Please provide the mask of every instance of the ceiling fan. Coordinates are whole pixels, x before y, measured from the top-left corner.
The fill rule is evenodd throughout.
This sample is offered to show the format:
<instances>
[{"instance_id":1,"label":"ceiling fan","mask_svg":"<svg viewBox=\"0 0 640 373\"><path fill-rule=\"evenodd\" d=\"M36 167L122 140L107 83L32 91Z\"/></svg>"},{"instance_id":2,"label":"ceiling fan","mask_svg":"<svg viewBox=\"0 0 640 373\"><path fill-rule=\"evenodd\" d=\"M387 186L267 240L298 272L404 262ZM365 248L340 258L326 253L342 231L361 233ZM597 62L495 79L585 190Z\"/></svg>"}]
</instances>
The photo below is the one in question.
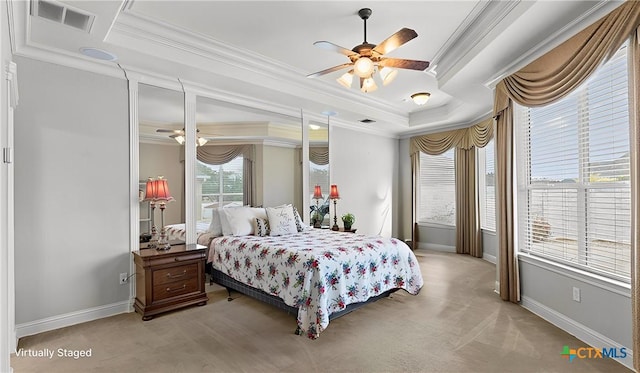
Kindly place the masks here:
<instances>
[{"instance_id":1,"label":"ceiling fan","mask_svg":"<svg viewBox=\"0 0 640 373\"><path fill-rule=\"evenodd\" d=\"M366 21L372 15L372 10L368 8L358 10L358 14L364 22L364 42L350 50L327 41L318 41L313 44L324 49L341 53L349 58L350 62L339 65L308 75L310 79L350 67L354 67L336 80L343 86L350 88L352 84L354 74L360 78L360 88L364 93L374 91L378 88L373 78L377 70L384 86L394 79L397 74L397 68L423 71L429 67L429 61L412 60L383 57L387 54L418 36L413 29L403 28L377 45L368 43L366 35Z\"/></svg>"},{"instance_id":2,"label":"ceiling fan","mask_svg":"<svg viewBox=\"0 0 640 373\"><path fill-rule=\"evenodd\" d=\"M161 128L156 130L157 133L171 133L170 137L177 141L180 145L184 144L185 140L186 140L185 135L185 130L183 129L176 130L170 129L165 129ZM196 136L196 142L197 146L201 146L205 145L208 141L205 137ZM196 133L198 133L201 131L198 129L196 129Z\"/></svg>"}]
</instances>

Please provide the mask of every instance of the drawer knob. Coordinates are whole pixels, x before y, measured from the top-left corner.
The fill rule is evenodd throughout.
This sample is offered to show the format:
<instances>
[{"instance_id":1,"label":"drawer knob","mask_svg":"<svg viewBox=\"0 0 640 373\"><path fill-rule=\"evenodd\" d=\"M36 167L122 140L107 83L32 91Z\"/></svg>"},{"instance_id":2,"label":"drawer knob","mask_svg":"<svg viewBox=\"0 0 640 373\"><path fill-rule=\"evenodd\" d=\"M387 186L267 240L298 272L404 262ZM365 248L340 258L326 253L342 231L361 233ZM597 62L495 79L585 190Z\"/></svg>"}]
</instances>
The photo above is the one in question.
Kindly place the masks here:
<instances>
[{"instance_id":1,"label":"drawer knob","mask_svg":"<svg viewBox=\"0 0 640 373\"><path fill-rule=\"evenodd\" d=\"M185 268L181 274L173 275L170 272L165 275L169 278L177 278L185 276L187 272Z\"/></svg>"},{"instance_id":2,"label":"drawer knob","mask_svg":"<svg viewBox=\"0 0 640 373\"><path fill-rule=\"evenodd\" d=\"M182 284L184 285L180 288L174 289L172 289L168 287L166 290L168 292L173 292L182 290L186 288L186 284Z\"/></svg>"}]
</instances>

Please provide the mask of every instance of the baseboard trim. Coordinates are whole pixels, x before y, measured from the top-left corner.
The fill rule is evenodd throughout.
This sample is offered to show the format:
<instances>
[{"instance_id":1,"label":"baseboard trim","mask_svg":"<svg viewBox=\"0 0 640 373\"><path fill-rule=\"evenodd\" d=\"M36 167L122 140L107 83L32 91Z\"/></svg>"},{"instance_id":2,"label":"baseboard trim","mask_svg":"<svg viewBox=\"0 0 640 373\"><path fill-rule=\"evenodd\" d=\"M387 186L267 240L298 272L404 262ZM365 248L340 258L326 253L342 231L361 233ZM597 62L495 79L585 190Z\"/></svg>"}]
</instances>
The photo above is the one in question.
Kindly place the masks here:
<instances>
[{"instance_id":1,"label":"baseboard trim","mask_svg":"<svg viewBox=\"0 0 640 373\"><path fill-rule=\"evenodd\" d=\"M23 337L82 323L120 314L130 312L130 301L123 301L117 303L101 306L60 315L16 325L16 339Z\"/></svg>"},{"instance_id":2,"label":"baseboard trim","mask_svg":"<svg viewBox=\"0 0 640 373\"><path fill-rule=\"evenodd\" d=\"M483 254L482 259L483 259L493 264L495 264L497 263L497 259L496 256L484 253Z\"/></svg>"},{"instance_id":3,"label":"baseboard trim","mask_svg":"<svg viewBox=\"0 0 640 373\"><path fill-rule=\"evenodd\" d=\"M455 246L441 245L440 244L424 243L418 242L418 247L419 249L423 249L437 251L455 253L456 251Z\"/></svg>"},{"instance_id":4,"label":"baseboard trim","mask_svg":"<svg viewBox=\"0 0 640 373\"><path fill-rule=\"evenodd\" d=\"M539 316L545 320L565 331L591 346L596 348L611 347L620 348L625 347L627 354L626 358L613 359L633 371L633 350L616 342L601 334L550 308L526 296L521 296L521 306Z\"/></svg>"}]
</instances>

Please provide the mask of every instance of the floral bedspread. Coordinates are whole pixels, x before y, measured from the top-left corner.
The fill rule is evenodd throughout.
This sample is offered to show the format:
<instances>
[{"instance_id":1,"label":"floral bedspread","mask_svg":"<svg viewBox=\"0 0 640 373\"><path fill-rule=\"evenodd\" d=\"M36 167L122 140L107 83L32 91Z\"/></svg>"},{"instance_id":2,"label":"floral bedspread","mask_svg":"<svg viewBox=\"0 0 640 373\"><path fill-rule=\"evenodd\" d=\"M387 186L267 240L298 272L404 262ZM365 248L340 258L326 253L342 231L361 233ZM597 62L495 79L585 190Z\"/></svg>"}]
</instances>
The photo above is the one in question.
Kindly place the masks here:
<instances>
[{"instance_id":1,"label":"floral bedspread","mask_svg":"<svg viewBox=\"0 0 640 373\"><path fill-rule=\"evenodd\" d=\"M298 326L310 338L315 339L329 325L329 314L344 309L348 304L361 302L392 289L403 289L412 294L417 295L424 283L416 257L405 243L394 238L376 237L317 229L309 229L296 234L274 237L245 236L239 237L226 236L214 238L210 245L209 260L215 268L239 281L281 298L286 304L299 309L297 318Z\"/></svg>"}]
</instances>

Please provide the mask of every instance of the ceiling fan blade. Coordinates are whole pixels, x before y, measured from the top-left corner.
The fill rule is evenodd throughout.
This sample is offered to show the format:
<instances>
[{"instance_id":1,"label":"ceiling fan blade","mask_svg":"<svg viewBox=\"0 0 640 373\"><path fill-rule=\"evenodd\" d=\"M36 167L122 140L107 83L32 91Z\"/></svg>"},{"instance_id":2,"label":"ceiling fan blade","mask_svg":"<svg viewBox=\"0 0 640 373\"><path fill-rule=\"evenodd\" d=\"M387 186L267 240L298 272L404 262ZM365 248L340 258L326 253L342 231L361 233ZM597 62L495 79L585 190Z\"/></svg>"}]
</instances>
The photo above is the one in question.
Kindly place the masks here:
<instances>
[{"instance_id":1,"label":"ceiling fan blade","mask_svg":"<svg viewBox=\"0 0 640 373\"><path fill-rule=\"evenodd\" d=\"M357 55L357 53L351 50L337 45L327 41L317 41L313 44L316 46L326 50L333 51L337 52L349 57L353 55Z\"/></svg>"},{"instance_id":2,"label":"ceiling fan blade","mask_svg":"<svg viewBox=\"0 0 640 373\"><path fill-rule=\"evenodd\" d=\"M387 67L416 70L422 71L426 70L429 66L429 61L411 60L406 59L386 58L381 58L378 63L379 65Z\"/></svg>"},{"instance_id":3,"label":"ceiling fan blade","mask_svg":"<svg viewBox=\"0 0 640 373\"><path fill-rule=\"evenodd\" d=\"M314 78L320 76L337 71L348 67L353 65L353 63L347 63L340 65L329 68L312 74L307 75L308 78Z\"/></svg>"},{"instance_id":4,"label":"ceiling fan blade","mask_svg":"<svg viewBox=\"0 0 640 373\"><path fill-rule=\"evenodd\" d=\"M389 53L402 45L418 36L414 30L406 28L403 28L383 41L374 48L373 51L380 54L380 55L384 55Z\"/></svg>"}]
</instances>

